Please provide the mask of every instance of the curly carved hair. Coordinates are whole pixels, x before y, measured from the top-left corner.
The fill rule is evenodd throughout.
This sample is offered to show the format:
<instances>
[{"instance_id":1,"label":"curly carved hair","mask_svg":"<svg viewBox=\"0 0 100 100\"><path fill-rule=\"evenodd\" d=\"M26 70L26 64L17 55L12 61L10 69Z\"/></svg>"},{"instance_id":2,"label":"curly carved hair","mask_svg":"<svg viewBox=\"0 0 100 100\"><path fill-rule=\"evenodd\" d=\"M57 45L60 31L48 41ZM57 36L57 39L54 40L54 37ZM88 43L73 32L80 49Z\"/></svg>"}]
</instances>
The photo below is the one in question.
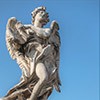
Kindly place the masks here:
<instances>
[{"instance_id":1,"label":"curly carved hair","mask_svg":"<svg viewBox=\"0 0 100 100\"><path fill-rule=\"evenodd\" d=\"M32 24L34 24L35 18L35 17L37 14L38 13L41 11L46 11L46 7L42 6L40 7L34 8L36 9L31 12L32 18Z\"/></svg>"}]
</instances>

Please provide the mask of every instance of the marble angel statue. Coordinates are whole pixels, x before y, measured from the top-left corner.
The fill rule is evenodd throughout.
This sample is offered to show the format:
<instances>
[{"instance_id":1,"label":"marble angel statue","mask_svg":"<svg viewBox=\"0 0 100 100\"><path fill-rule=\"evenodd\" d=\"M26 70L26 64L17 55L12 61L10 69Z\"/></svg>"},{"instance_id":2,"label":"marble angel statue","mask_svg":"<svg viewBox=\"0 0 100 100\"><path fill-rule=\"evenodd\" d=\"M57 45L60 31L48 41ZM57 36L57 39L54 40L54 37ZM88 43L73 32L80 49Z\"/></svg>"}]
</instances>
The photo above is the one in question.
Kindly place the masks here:
<instances>
[{"instance_id":1,"label":"marble angel statue","mask_svg":"<svg viewBox=\"0 0 100 100\"><path fill-rule=\"evenodd\" d=\"M54 87L58 92L60 92L60 88L61 82L59 76L59 62L60 56L59 58L60 52L60 39L58 31L59 30L59 26L57 22L56 21L52 21L50 28L44 28L44 24L45 26L49 21L49 16L47 12L46 13L46 8L42 6L35 9L32 13L32 24L30 24L24 25L14 17L10 18L8 21L6 29L6 44L9 52L12 59L16 60L19 66L22 71L21 81L10 90L9 90L7 94L2 100L47 100L51 93L52 93Z\"/></svg>"}]
</instances>

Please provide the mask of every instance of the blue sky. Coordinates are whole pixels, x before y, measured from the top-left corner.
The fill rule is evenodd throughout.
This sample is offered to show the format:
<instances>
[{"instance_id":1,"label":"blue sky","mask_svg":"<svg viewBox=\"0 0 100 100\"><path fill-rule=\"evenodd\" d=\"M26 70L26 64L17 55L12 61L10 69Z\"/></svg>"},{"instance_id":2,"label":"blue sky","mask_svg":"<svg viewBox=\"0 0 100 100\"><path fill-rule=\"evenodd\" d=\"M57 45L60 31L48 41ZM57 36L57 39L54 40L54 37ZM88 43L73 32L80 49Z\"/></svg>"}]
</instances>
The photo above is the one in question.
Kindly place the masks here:
<instances>
[{"instance_id":1,"label":"blue sky","mask_svg":"<svg viewBox=\"0 0 100 100\"><path fill-rule=\"evenodd\" d=\"M8 18L14 16L24 24L28 24L31 23L31 11L35 8L42 5L46 6L50 16L50 20L57 20L60 26L61 45L60 70L60 76L62 83L61 90L63 91L60 93L58 93L54 90L53 94L50 96L49 100L99 100L99 0L0 0L0 97L4 96L11 87L18 83L21 75L21 71L16 63L16 61L13 61L10 57L6 47L5 37L6 25ZM47 27L49 27L51 23L48 23Z\"/></svg>"}]
</instances>

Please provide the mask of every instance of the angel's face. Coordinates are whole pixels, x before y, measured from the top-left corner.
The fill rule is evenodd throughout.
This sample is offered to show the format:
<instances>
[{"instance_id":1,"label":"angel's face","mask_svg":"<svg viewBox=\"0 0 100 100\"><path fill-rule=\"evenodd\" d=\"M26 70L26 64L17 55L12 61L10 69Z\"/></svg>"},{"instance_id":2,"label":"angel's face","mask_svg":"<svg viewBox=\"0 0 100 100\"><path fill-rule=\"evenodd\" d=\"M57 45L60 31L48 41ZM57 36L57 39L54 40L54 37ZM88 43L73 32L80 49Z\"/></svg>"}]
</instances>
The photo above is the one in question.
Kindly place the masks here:
<instances>
[{"instance_id":1,"label":"angel's face","mask_svg":"<svg viewBox=\"0 0 100 100\"><path fill-rule=\"evenodd\" d=\"M47 12L45 11L40 11L36 14L35 19L35 21L39 21L40 23L44 25L48 23L46 22L49 22L49 16Z\"/></svg>"}]
</instances>

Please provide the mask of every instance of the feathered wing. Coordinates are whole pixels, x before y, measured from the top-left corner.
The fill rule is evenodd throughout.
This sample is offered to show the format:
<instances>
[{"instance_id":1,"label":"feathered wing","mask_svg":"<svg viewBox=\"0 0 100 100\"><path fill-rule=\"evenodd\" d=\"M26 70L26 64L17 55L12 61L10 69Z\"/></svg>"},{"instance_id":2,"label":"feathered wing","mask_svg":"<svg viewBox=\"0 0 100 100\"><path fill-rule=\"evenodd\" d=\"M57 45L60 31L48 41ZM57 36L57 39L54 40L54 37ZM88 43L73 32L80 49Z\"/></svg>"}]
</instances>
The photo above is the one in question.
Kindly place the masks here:
<instances>
[{"instance_id":1,"label":"feathered wing","mask_svg":"<svg viewBox=\"0 0 100 100\"><path fill-rule=\"evenodd\" d=\"M18 31L15 27L16 22L17 24L17 19L14 17L13 17L9 19L6 27L6 42L7 48L12 59L16 60L22 70L22 66L24 69L25 67L27 71L28 69L28 65L27 61L24 56L24 54L21 49L22 49L22 43L26 42L24 40L18 32Z\"/></svg>"},{"instance_id":2,"label":"feathered wing","mask_svg":"<svg viewBox=\"0 0 100 100\"><path fill-rule=\"evenodd\" d=\"M60 44L61 46L60 38L58 30L59 30L59 26L57 22L56 21L52 21L51 25L52 35L52 39L54 47L55 53L55 65L57 69L56 71L55 78L55 82L54 86L57 91L60 92L60 87L58 86L62 84L61 83L59 75L59 68L60 54Z\"/></svg>"},{"instance_id":3,"label":"feathered wing","mask_svg":"<svg viewBox=\"0 0 100 100\"><path fill-rule=\"evenodd\" d=\"M15 25L17 20L15 19L17 18L10 18L8 21L6 28L6 42L7 48L9 52L12 59L13 59L17 58L15 56L15 54L20 47L20 44L19 46L17 42L16 44L15 38L16 40L15 34L16 29L15 31L14 26Z\"/></svg>"}]
</instances>

